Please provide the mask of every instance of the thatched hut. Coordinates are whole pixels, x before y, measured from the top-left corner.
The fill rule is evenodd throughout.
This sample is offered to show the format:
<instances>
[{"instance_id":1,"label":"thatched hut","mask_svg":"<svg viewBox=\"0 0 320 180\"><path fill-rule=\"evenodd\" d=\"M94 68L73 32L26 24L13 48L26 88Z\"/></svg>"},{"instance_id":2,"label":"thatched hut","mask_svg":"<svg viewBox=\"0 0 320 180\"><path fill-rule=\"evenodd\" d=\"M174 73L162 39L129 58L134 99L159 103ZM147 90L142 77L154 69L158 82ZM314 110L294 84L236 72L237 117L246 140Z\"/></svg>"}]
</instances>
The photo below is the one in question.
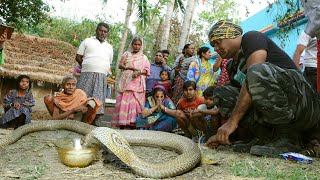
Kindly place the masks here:
<instances>
[{"instance_id":1,"label":"thatched hut","mask_svg":"<svg viewBox=\"0 0 320 180\"><path fill-rule=\"evenodd\" d=\"M13 34L12 38L6 42L5 57L5 64L0 66L0 92L1 100L3 100L3 96L11 89L15 86L15 79L18 75L25 74L30 76L33 81L32 86L32 91L36 101L36 106L34 107L34 111L40 111L45 110L45 106L43 102L43 97L46 95L58 90L58 85L61 83L62 77L69 73L70 69L74 66L75 62L76 48L70 44L65 42L45 38L41 38L27 35L17 34Z\"/></svg>"}]
</instances>

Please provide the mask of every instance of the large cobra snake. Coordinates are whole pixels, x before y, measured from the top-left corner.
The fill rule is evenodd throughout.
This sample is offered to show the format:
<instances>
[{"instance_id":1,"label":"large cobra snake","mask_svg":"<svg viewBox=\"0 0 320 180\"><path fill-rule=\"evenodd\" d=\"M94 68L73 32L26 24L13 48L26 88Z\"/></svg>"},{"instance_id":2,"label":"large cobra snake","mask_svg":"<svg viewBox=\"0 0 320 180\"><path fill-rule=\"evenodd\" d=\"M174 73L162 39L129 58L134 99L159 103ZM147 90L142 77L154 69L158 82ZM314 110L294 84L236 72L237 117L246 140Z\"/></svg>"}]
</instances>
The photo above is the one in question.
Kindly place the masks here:
<instances>
[{"instance_id":1,"label":"large cobra snake","mask_svg":"<svg viewBox=\"0 0 320 180\"><path fill-rule=\"evenodd\" d=\"M137 174L144 177L158 178L173 177L185 173L197 165L200 161L200 151L196 143L185 137L165 132L144 130L116 130L105 127L97 127L77 121L67 120L58 121L48 120L43 120L43 121L32 123L22 126L15 130L10 134L0 139L0 147L6 146L15 142L25 135L31 132L63 129L76 132L85 135L84 144L89 144L93 137L100 141L104 145L122 161L126 164ZM180 154L179 156L169 161L161 163L148 163L137 157L129 145L136 145L153 146L173 150Z\"/></svg>"}]
</instances>

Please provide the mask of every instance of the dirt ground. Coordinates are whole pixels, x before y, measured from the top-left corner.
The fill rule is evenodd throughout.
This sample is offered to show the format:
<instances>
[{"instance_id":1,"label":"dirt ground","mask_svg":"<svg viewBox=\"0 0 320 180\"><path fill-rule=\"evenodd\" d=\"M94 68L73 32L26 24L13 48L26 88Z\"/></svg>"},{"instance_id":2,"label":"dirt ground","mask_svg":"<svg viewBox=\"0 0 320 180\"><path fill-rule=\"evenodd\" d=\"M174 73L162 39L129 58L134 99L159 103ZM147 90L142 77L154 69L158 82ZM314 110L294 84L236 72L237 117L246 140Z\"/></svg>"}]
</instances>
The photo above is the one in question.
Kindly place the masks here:
<instances>
[{"instance_id":1,"label":"dirt ground","mask_svg":"<svg viewBox=\"0 0 320 180\"><path fill-rule=\"evenodd\" d=\"M58 131L45 131L32 133L25 136L15 143L0 149L0 179L42 179L40 180L51 179L59 180L66 179L88 180L103 179L148 179L136 175L126 168L121 168L122 163L118 161L110 159L110 156L105 157L102 148L97 156L96 160L90 165L84 168L70 168L61 163L58 157L54 143L60 139L71 139L82 136L73 132L60 130ZM318 158L313 164L300 164L282 159L278 158L265 158L257 157L247 154L233 153L230 147L223 147L217 151L212 151L213 156L219 163L219 165L199 165L191 171L179 176L170 178L171 179L259 179L320 179L320 164ZM177 153L159 148L143 147L132 147L139 157L147 161L156 162L165 161L178 155ZM9 133L9 131L0 131L0 138Z\"/></svg>"}]
</instances>

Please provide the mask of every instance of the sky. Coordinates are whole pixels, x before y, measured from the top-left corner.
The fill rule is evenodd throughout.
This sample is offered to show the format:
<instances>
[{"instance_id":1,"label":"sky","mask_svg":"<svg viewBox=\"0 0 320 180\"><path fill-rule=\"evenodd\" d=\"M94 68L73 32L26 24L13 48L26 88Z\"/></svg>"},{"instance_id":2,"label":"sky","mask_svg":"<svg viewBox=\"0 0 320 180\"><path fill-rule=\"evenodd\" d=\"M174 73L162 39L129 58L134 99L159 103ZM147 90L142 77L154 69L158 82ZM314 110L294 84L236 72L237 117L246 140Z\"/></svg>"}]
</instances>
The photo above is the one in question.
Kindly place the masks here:
<instances>
[{"instance_id":1,"label":"sky","mask_svg":"<svg viewBox=\"0 0 320 180\"><path fill-rule=\"evenodd\" d=\"M61 0L45 0L51 6L55 9L50 13L55 16L66 17L71 19L80 20L84 18L95 20L99 18L107 19L110 23L117 22L124 22L125 15L126 9L126 4L127 6L126 0L108 0L107 4L103 5L102 0L63 0L66 2L61 2ZM250 17L264 8L268 5L266 0L235 0L239 5L239 16L241 20L245 20L247 18L246 13L246 5L250 13L248 17ZM197 9L201 9L207 4L205 3L203 4L200 2L197 7ZM269 0L272 2L275 0ZM133 19L130 20L133 21Z\"/></svg>"}]
</instances>

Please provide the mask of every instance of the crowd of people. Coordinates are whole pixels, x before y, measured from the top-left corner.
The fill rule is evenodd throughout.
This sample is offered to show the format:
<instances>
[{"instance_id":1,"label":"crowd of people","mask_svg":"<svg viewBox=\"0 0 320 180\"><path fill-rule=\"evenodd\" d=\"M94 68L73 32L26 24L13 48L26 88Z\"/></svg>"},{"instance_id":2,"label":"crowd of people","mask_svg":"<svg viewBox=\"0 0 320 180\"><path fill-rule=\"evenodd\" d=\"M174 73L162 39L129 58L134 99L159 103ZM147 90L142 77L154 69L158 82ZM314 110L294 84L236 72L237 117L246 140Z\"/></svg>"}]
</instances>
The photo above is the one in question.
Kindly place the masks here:
<instances>
[{"instance_id":1,"label":"crowd of people","mask_svg":"<svg viewBox=\"0 0 320 180\"><path fill-rule=\"evenodd\" d=\"M201 142L211 148L217 148L221 145L233 144L233 150L239 152L245 152L261 156L276 156L281 153L288 152L304 152L306 147L320 146L320 107L316 76L317 70L315 47L316 40L311 38L307 33L302 33L293 60L266 35L257 31L251 31L244 33L241 27L227 20L221 20L212 26L208 35L210 44L219 55L213 64L209 61L212 56L209 47L199 47L196 55L194 46L187 43L171 67L166 63L171 53L167 50L160 50L156 52L154 59L150 61L143 52L144 44L142 37L134 37L122 56L118 67L121 71L121 75L117 83L118 89L115 108L112 118L112 126L122 129L131 129L152 130L170 132L177 132L197 142ZM86 39L81 43L76 56L76 60L81 68L80 81L72 76L67 76L61 81L63 90L55 96L46 96L44 101L53 119L74 119L95 125L95 121L103 114L106 92L106 78L111 72L111 66L113 55L113 48L105 39L109 29L108 24L99 23L96 30L96 36ZM5 113L0 122L1 127L10 127L15 128L30 122L31 107L35 105L30 88L31 79L27 75L18 76L16 89L9 92L4 101ZM305 48L306 54L304 74L298 69L300 65L298 59Z\"/></svg>"}]
</instances>

